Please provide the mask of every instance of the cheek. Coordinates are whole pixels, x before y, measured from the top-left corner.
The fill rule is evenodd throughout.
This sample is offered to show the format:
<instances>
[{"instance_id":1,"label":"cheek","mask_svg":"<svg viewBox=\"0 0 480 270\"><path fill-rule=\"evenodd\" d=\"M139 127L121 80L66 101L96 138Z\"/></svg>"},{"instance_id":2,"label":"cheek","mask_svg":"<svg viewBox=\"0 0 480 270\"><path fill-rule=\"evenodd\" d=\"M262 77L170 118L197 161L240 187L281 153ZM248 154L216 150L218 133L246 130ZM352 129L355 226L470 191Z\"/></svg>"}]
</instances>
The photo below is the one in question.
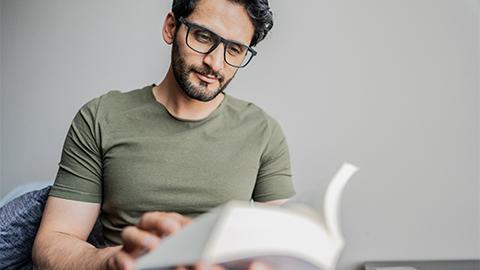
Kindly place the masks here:
<instances>
[{"instance_id":1,"label":"cheek","mask_svg":"<svg viewBox=\"0 0 480 270\"><path fill-rule=\"evenodd\" d=\"M224 71L224 72L223 76L224 75L226 80L229 79L233 78L236 74L238 70L237 68L232 67L228 65L226 65L226 67Z\"/></svg>"},{"instance_id":2,"label":"cheek","mask_svg":"<svg viewBox=\"0 0 480 270\"><path fill-rule=\"evenodd\" d=\"M203 55L200 54L195 52L188 47L185 43L181 43L183 44L179 44L179 53L185 63L187 67L194 66L201 66L203 61Z\"/></svg>"},{"instance_id":3,"label":"cheek","mask_svg":"<svg viewBox=\"0 0 480 270\"><path fill-rule=\"evenodd\" d=\"M206 56L202 54L196 52L192 50L184 43L179 45L179 52L183 60L188 71L190 71L190 67L200 67L205 66L204 60ZM236 69L225 64L225 68L220 72L224 78L223 83L224 83L231 79L236 73ZM198 79L194 73L190 72L189 77L196 79Z\"/></svg>"},{"instance_id":4,"label":"cheek","mask_svg":"<svg viewBox=\"0 0 480 270\"><path fill-rule=\"evenodd\" d=\"M232 78L233 78L236 72L237 71L231 68L227 68L223 73L224 79L223 83L224 83L228 81Z\"/></svg>"}]
</instances>

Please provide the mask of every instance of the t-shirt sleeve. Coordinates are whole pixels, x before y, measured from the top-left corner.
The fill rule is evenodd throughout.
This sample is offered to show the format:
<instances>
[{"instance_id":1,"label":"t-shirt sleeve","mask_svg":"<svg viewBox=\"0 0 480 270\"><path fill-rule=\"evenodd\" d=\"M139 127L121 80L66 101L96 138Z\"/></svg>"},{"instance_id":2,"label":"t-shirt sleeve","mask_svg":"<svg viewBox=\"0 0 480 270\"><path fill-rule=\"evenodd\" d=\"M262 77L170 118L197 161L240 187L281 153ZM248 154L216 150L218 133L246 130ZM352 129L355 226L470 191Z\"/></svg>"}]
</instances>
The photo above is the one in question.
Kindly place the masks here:
<instances>
[{"instance_id":1,"label":"t-shirt sleeve","mask_svg":"<svg viewBox=\"0 0 480 270\"><path fill-rule=\"evenodd\" d=\"M64 144L58 170L54 184L49 194L50 196L79 201L95 203L101 203L102 197L102 161L100 129L97 120L97 115L100 98L96 98L84 105L78 112L74 118L67 134Z\"/></svg>"},{"instance_id":2,"label":"t-shirt sleeve","mask_svg":"<svg viewBox=\"0 0 480 270\"><path fill-rule=\"evenodd\" d=\"M264 202L275 200L291 198L295 193L292 177L289 152L287 142L283 133L278 123L274 120L270 119L271 128L268 130L270 134L269 139L260 160L260 166L253 194L253 201Z\"/></svg>"}]
</instances>

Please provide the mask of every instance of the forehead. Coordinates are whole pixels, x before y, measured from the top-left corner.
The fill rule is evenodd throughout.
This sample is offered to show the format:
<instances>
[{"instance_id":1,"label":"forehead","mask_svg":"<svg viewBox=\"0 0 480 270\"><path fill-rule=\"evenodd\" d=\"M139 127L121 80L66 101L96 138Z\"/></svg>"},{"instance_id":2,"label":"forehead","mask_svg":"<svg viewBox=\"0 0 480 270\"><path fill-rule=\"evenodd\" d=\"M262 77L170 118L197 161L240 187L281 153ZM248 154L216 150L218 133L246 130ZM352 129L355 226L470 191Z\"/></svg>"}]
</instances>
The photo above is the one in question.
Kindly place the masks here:
<instances>
[{"instance_id":1,"label":"forehead","mask_svg":"<svg viewBox=\"0 0 480 270\"><path fill-rule=\"evenodd\" d=\"M197 24L204 26L220 35L226 39L238 41L248 45L253 37L254 31L254 27L244 6L241 5L228 0L199 0L193 12L188 16L188 20Z\"/></svg>"}]
</instances>

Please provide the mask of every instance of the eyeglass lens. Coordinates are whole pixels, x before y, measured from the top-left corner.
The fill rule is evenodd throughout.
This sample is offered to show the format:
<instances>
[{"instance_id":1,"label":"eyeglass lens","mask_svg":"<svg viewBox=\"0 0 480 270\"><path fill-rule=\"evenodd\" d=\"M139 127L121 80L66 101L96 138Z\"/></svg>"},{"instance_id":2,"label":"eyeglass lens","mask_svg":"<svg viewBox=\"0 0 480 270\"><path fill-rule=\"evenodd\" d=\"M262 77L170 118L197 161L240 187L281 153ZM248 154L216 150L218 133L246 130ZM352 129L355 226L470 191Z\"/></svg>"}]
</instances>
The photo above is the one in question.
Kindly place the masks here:
<instances>
[{"instance_id":1,"label":"eyeglass lens","mask_svg":"<svg viewBox=\"0 0 480 270\"><path fill-rule=\"evenodd\" d=\"M200 53L206 54L211 52L213 48L221 42L221 38L216 34L212 32L202 28L191 25L187 33L187 45L194 50ZM247 46L227 41L225 45L225 61L229 64L236 67L243 67L249 62L252 55Z\"/></svg>"}]
</instances>

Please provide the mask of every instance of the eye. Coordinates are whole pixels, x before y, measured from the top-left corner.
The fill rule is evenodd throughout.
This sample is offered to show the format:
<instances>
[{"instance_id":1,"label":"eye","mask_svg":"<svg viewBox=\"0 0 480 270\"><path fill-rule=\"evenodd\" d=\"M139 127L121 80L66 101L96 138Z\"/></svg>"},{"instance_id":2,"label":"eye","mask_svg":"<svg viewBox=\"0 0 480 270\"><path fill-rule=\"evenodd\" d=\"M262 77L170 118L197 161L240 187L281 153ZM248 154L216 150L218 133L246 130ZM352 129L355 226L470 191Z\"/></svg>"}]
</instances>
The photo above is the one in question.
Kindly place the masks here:
<instances>
[{"instance_id":1,"label":"eye","mask_svg":"<svg viewBox=\"0 0 480 270\"><path fill-rule=\"evenodd\" d=\"M243 47L235 44L232 44L228 46L228 53L233 56L237 56L242 54L245 50Z\"/></svg>"},{"instance_id":2,"label":"eye","mask_svg":"<svg viewBox=\"0 0 480 270\"><path fill-rule=\"evenodd\" d=\"M206 43L211 43L213 42L213 38L209 32L200 30L196 30L198 31L194 31L194 35L195 39L199 42Z\"/></svg>"}]
</instances>

